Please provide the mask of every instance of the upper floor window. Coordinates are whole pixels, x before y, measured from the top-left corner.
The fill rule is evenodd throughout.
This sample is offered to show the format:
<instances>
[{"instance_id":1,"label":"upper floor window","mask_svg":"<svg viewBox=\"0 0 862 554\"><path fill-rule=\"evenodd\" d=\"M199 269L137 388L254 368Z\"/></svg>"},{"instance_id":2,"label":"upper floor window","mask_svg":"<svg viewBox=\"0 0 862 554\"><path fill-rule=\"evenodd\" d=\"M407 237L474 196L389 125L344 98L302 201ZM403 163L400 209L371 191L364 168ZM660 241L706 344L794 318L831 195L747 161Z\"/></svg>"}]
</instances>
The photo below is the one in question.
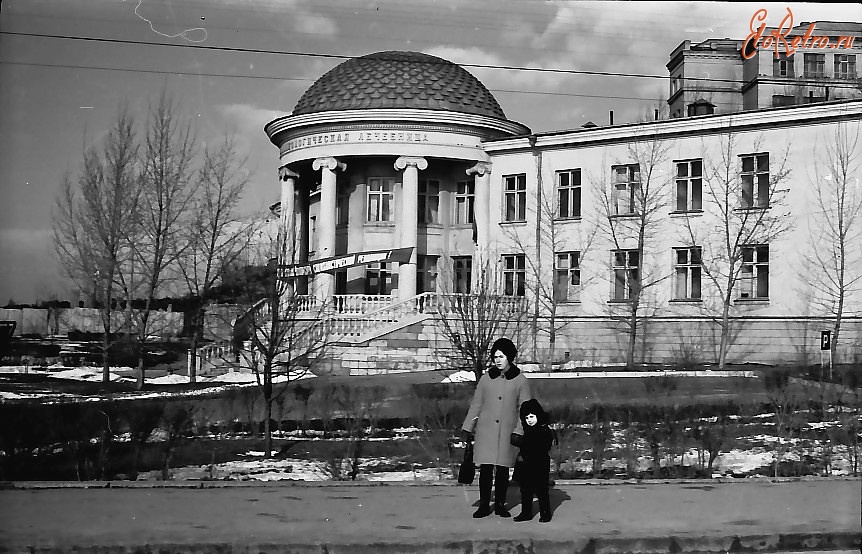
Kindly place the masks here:
<instances>
[{"instance_id":1,"label":"upper floor window","mask_svg":"<svg viewBox=\"0 0 862 554\"><path fill-rule=\"evenodd\" d=\"M367 191L367 214L366 221L371 222L388 222L393 220L393 190L394 184L392 178L370 178L368 182Z\"/></svg>"},{"instance_id":2,"label":"upper floor window","mask_svg":"<svg viewBox=\"0 0 862 554\"><path fill-rule=\"evenodd\" d=\"M777 59L773 55L773 76L778 77L794 77L794 70L793 57L788 57L787 54L782 52Z\"/></svg>"},{"instance_id":3,"label":"upper floor window","mask_svg":"<svg viewBox=\"0 0 862 554\"><path fill-rule=\"evenodd\" d=\"M856 79L856 56L853 54L834 54L834 77L840 79Z\"/></svg>"},{"instance_id":4,"label":"upper floor window","mask_svg":"<svg viewBox=\"0 0 862 554\"><path fill-rule=\"evenodd\" d=\"M349 220L349 193L342 193L337 196L336 205L336 219L337 225L343 226L348 224Z\"/></svg>"},{"instance_id":5,"label":"upper floor window","mask_svg":"<svg viewBox=\"0 0 862 554\"><path fill-rule=\"evenodd\" d=\"M612 268L614 286L612 300L631 300L634 296L637 289L639 278L639 254L637 249L630 250L618 250L613 252Z\"/></svg>"},{"instance_id":6,"label":"upper floor window","mask_svg":"<svg viewBox=\"0 0 862 554\"><path fill-rule=\"evenodd\" d=\"M526 259L524 254L516 254L512 255L503 255L503 283L504 287L503 294L507 296L525 296L526 274Z\"/></svg>"},{"instance_id":7,"label":"upper floor window","mask_svg":"<svg viewBox=\"0 0 862 554\"><path fill-rule=\"evenodd\" d=\"M825 78L825 54L815 53L804 53L804 78Z\"/></svg>"},{"instance_id":8,"label":"upper floor window","mask_svg":"<svg viewBox=\"0 0 862 554\"><path fill-rule=\"evenodd\" d=\"M554 300L562 302L572 301L574 302L579 301L580 295L580 276L579 257L580 253L576 251L556 253L554 291Z\"/></svg>"},{"instance_id":9,"label":"upper floor window","mask_svg":"<svg viewBox=\"0 0 862 554\"><path fill-rule=\"evenodd\" d=\"M675 248L674 251L675 260L674 291L674 299L679 300L695 300L701 298L701 247L693 246L695 247Z\"/></svg>"},{"instance_id":10,"label":"upper floor window","mask_svg":"<svg viewBox=\"0 0 862 554\"><path fill-rule=\"evenodd\" d=\"M769 153L741 155L741 208L763 208L768 207L770 190L769 175Z\"/></svg>"},{"instance_id":11,"label":"upper floor window","mask_svg":"<svg viewBox=\"0 0 862 554\"><path fill-rule=\"evenodd\" d=\"M704 100L697 100L687 106L687 112L688 116L710 115L715 113L715 105L711 103Z\"/></svg>"},{"instance_id":12,"label":"upper floor window","mask_svg":"<svg viewBox=\"0 0 862 554\"><path fill-rule=\"evenodd\" d=\"M557 217L562 218L576 218L581 216L581 169L565 170L557 172Z\"/></svg>"},{"instance_id":13,"label":"upper floor window","mask_svg":"<svg viewBox=\"0 0 862 554\"><path fill-rule=\"evenodd\" d=\"M435 224L440 223L439 218L439 196L440 184L438 180L419 180L418 187L418 203L417 207L418 213L418 222L422 224Z\"/></svg>"},{"instance_id":14,"label":"upper floor window","mask_svg":"<svg viewBox=\"0 0 862 554\"><path fill-rule=\"evenodd\" d=\"M504 176L504 221L508 222L519 221L526 221L526 174L511 175Z\"/></svg>"},{"instance_id":15,"label":"upper floor window","mask_svg":"<svg viewBox=\"0 0 862 554\"><path fill-rule=\"evenodd\" d=\"M671 84L670 91L671 95L672 95L679 91L681 86L681 78L679 77L672 77L671 80Z\"/></svg>"},{"instance_id":16,"label":"upper floor window","mask_svg":"<svg viewBox=\"0 0 862 554\"><path fill-rule=\"evenodd\" d=\"M472 181L461 181L456 183L454 223L458 225L472 224L474 221L475 183Z\"/></svg>"},{"instance_id":17,"label":"upper floor window","mask_svg":"<svg viewBox=\"0 0 862 554\"><path fill-rule=\"evenodd\" d=\"M769 245L752 245L742 247L742 263L738 290L740 299L768 298L769 286Z\"/></svg>"},{"instance_id":18,"label":"upper floor window","mask_svg":"<svg viewBox=\"0 0 862 554\"><path fill-rule=\"evenodd\" d=\"M676 162L676 211L690 211L702 209L702 159L696 159Z\"/></svg>"},{"instance_id":19,"label":"upper floor window","mask_svg":"<svg viewBox=\"0 0 862 554\"><path fill-rule=\"evenodd\" d=\"M465 294L471 292L472 266L472 256L452 256L453 268L453 286L455 292Z\"/></svg>"},{"instance_id":20,"label":"upper floor window","mask_svg":"<svg viewBox=\"0 0 862 554\"><path fill-rule=\"evenodd\" d=\"M629 164L625 165L612 166L613 181L613 211L615 215L623 215L636 213L636 202L635 204L636 192L640 186L640 171L639 164Z\"/></svg>"}]
</instances>

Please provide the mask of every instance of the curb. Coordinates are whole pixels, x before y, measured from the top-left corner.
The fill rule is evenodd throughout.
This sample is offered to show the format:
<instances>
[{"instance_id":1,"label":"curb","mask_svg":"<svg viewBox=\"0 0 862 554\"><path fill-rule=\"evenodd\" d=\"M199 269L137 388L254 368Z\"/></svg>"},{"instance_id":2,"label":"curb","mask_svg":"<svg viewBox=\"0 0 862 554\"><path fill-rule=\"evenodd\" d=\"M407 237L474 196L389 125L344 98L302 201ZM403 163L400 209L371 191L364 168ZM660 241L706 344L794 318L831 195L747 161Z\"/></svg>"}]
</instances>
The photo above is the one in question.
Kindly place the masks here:
<instances>
[{"instance_id":1,"label":"curb","mask_svg":"<svg viewBox=\"0 0 862 554\"><path fill-rule=\"evenodd\" d=\"M61 548L50 546L29 546L25 552L36 554L72 551L83 554L93 553L106 554L134 552L138 554L196 553L239 553L246 554L258 552L300 554L400 554L406 552L419 552L433 554L496 554L535 553L560 554L685 553L775 553L793 551L856 551L860 546L860 533L837 532L833 533L802 533L716 537L628 537L574 539L565 541L537 540L486 540L439 542L331 543L303 544L277 543L144 544L104 545L71 545Z\"/></svg>"}]
</instances>

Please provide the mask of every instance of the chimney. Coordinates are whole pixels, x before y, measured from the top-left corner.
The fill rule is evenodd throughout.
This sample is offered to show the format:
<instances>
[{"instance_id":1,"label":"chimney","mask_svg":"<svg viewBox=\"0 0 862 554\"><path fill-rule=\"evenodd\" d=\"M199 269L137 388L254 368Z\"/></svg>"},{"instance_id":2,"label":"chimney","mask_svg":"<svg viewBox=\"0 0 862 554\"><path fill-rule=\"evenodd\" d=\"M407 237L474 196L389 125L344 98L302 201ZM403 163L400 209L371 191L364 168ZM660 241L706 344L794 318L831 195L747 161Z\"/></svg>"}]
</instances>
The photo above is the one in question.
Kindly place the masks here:
<instances>
[{"instance_id":1,"label":"chimney","mask_svg":"<svg viewBox=\"0 0 862 554\"><path fill-rule=\"evenodd\" d=\"M614 125L614 113L612 109L609 113L609 125Z\"/></svg>"}]
</instances>

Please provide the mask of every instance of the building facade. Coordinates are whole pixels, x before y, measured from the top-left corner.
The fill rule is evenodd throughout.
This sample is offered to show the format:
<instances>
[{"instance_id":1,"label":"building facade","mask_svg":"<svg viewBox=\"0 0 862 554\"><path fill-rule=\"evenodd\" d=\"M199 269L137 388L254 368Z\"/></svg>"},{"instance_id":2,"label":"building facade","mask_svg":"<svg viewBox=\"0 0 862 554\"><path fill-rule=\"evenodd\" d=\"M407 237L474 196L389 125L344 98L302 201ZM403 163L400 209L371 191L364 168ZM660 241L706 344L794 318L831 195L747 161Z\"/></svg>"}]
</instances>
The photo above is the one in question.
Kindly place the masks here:
<instances>
[{"instance_id":1,"label":"building facade","mask_svg":"<svg viewBox=\"0 0 862 554\"><path fill-rule=\"evenodd\" d=\"M294 263L380 249L413 247L411 259L403 264L369 264L317 275L299 286L299 292L339 313L349 307L359 313L429 295L473 292L482 279L492 279L498 294L524 299L530 308L531 343L524 352L535 361L625 362L635 336L634 362L716 362L723 341L729 363L816 362L820 330L829 328L829 314L816 302L806 255L816 246L811 229L823 221L811 218L815 192L827 180L829 152L839 133L859 134L862 100L677 118L663 121L537 133L508 119L486 87L459 66L435 57L409 52L383 52L349 60L322 76L302 97L291 114L270 122L264 130L279 149L282 227L288 239L283 260ZM842 339L847 359L859 357L862 330L860 298L848 297ZM691 49L676 54L691 63Z\"/></svg>"}]
</instances>

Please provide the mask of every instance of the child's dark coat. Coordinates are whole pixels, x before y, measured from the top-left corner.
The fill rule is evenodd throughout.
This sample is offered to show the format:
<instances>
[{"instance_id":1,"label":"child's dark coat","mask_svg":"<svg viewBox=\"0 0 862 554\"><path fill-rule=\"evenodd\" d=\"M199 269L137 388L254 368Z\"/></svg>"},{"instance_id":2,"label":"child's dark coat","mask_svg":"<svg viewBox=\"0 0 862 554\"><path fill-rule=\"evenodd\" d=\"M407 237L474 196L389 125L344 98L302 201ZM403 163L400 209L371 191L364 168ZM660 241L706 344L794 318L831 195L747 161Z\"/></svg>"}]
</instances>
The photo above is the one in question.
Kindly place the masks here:
<instances>
[{"instance_id":1,"label":"child's dark coat","mask_svg":"<svg viewBox=\"0 0 862 554\"><path fill-rule=\"evenodd\" d=\"M537 399L531 399L522 404L519 411L524 434L518 440L513 437L520 447L520 454L524 463L519 484L521 489L522 503L522 516L520 520L529 519L532 515L532 499L534 494L538 497L542 521L549 521L551 516L549 501L549 491L550 453L554 440L554 434L548 425L548 416ZM537 416L537 423L533 426L526 424L526 416L531 413Z\"/></svg>"}]
</instances>

